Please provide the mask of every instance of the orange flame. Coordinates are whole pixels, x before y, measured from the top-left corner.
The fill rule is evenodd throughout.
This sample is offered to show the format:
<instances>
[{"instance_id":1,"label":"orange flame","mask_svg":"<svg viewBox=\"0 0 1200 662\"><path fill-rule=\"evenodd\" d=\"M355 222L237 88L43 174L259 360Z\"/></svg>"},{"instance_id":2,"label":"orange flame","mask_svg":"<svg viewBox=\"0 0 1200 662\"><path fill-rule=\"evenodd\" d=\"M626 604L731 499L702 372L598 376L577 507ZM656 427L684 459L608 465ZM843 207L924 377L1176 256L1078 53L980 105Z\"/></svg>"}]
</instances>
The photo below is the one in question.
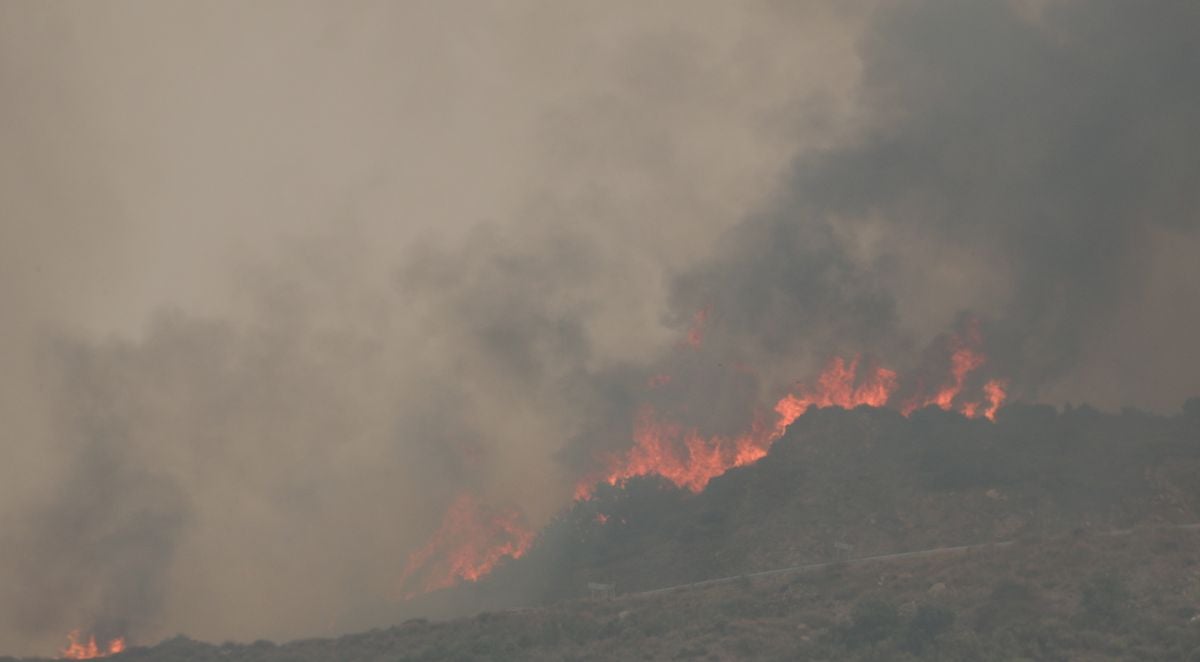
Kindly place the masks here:
<instances>
[{"instance_id":1,"label":"orange flame","mask_svg":"<svg viewBox=\"0 0 1200 662\"><path fill-rule=\"evenodd\" d=\"M634 424L634 445L623 454L609 457L607 471L587 476L576 485L575 498L581 500L590 498L599 482L617 485L637 476L659 475L679 487L698 492L704 489L711 479L735 467L751 464L765 456L772 445L794 421L812 407L838 406L848 409L863 405L882 407L891 401L898 388L898 374L883 366L861 372L858 356L848 360L836 356L820 374L814 387L799 385L794 392L785 395L774 405L775 422L768 427L756 421L750 431L733 438L716 436L707 438L674 422L663 420L649 407L643 408ZM983 386L985 402L962 401L961 396L969 375L986 363L986 357L978 347L983 343L976 323L971 323L963 336L950 337L950 373L945 383L932 395L909 398L900 409L906 416L920 407L934 405L946 410L955 409L969 418L984 416L991 420L1006 397L1006 381L993 379Z\"/></svg>"},{"instance_id":2,"label":"orange flame","mask_svg":"<svg viewBox=\"0 0 1200 662\"><path fill-rule=\"evenodd\" d=\"M575 500L589 500L600 482L616 486L636 477L656 475L693 492L701 492L712 479L735 467L749 465L761 459L795 420L813 407L897 406L905 416L921 407L935 405L946 410L955 409L969 418L983 416L992 420L1007 396L1005 380L994 379L983 384L983 401L967 401L962 397L970 375L986 363L977 322L971 321L963 334L949 337L949 373L937 391L898 400L898 373L885 367L860 369L860 358L832 358L812 387L800 385L774 403L772 423L757 418L748 431L734 437L706 436L662 417L649 406L642 408L635 419L632 446L623 453L610 456L605 470L587 475L575 485ZM440 528L429 543L411 555L400 579L403 586L419 573L425 578L422 589L403 596L448 587L462 580L477 581L506 557L520 558L532 542L533 536L515 510L487 511L466 494L453 503ZM695 349L701 345L709 308L698 311L684 342ZM650 389L669 384L670 376L656 374L645 382ZM595 521L603 526L608 520L608 515L596 514Z\"/></svg>"},{"instance_id":3,"label":"orange flame","mask_svg":"<svg viewBox=\"0 0 1200 662\"><path fill-rule=\"evenodd\" d=\"M534 534L527 526L520 512L512 508L496 510L486 507L469 494L464 493L455 500L447 511L440 527L427 544L410 555L399 581L401 587L407 586L412 578L419 575L423 578L419 590L411 590L401 596L407 599L417 594L450 587L464 580L473 582L488 574L504 558L520 558L534 540Z\"/></svg>"},{"instance_id":4,"label":"orange flame","mask_svg":"<svg viewBox=\"0 0 1200 662\"><path fill-rule=\"evenodd\" d=\"M61 657L65 659L90 659L104 657L125 651L126 645L124 638L119 637L109 641L106 647L99 647L94 635L90 636L85 644L79 640L80 634L79 630L73 630L67 634L69 645L61 651Z\"/></svg>"},{"instance_id":5,"label":"orange flame","mask_svg":"<svg viewBox=\"0 0 1200 662\"><path fill-rule=\"evenodd\" d=\"M1008 383L1004 380L994 379L986 383L983 388L986 397L988 402L988 406L984 411L984 415L990 420L994 420L996 412L1007 397L1006 389Z\"/></svg>"},{"instance_id":6,"label":"orange flame","mask_svg":"<svg viewBox=\"0 0 1200 662\"><path fill-rule=\"evenodd\" d=\"M835 357L817 379L817 387L811 389L800 385L797 394L788 394L776 404L775 410L779 417L775 426L775 437L781 436L788 426L813 406L820 407L838 406L849 409L862 405L880 407L887 403L896 388L898 374L890 369L879 367L865 380L856 386L859 361L857 356L848 363L840 357Z\"/></svg>"},{"instance_id":7,"label":"orange flame","mask_svg":"<svg viewBox=\"0 0 1200 662\"><path fill-rule=\"evenodd\" d=\"M920 408L933 405L945 410L955 409L954 404L962 392L968 376L985 364L987 360L980 348L982 340L977 321L972 320L962 335L955 334L949 338L950 353L950 378L932 395L918 395L909 399L901 408L903 414L908 415ZM988 399L988 408L983 411L990 420L1004 398L1003 382L994 381L985 386L985 394ZM972 418L978 416L982 402L960 402L957 409L966 416Z\"/></svg>"},{"instance_id":8,"label":"orange flame","mask_svg":"<svg viewBox=\"0 0 1200 662\"><path fill-rule=\"evenodd\" d=\"M811 407L838 406L852 408L861 405L884 406L896 388L897 373L885 368L877 368L859 381L859 361L857 357L848 362L839 357L832 360L819 377L815 388L799 387L796 393L786 395L775 404L776 420L772 426L755 423L750 431L734 438L717 437L705 438L694 430L687 430L675 423L659 419L652 409L644 407L635 424L634 445L624 455L610 458L608 471L598 478L594 475L578 482L575 492L576 499L589 499L598 481L616 485L638 476L659 475L680 487L696 492L703 490L711 479L735 467L751 464L761 459L792 422Z\"/></svg>"}]
</instances>

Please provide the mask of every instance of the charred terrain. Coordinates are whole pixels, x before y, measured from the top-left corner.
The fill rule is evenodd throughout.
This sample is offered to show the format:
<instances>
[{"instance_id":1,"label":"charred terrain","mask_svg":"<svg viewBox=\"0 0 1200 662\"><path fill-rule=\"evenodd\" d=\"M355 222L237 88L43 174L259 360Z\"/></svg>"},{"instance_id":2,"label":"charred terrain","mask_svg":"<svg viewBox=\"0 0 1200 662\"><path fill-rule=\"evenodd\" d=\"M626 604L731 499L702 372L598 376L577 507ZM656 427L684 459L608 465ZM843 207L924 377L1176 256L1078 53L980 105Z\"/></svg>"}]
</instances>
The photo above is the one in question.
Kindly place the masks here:
<instances>
[{"instance_id":1,"label":"charred terrain","mask_svg":"<svg viewBox=\"0 0 1200 662\"><path fill-rule=\"evenodd\" d=\"M929 407L906 417L885 408L815 409L798 418L762 460L716 477L698 494L659 480L637 478L616 486L602 486L551 521L523 557L504 563L483 580L416 598L432 620L469 600L482 611L473 617L441 621L418 619L364 633L287 643L207 644L180 637L113 655L112 660L204 661L519 659L942 659L947 660L1200 659L1200 531L1190 525L1200 520L1200 401L1193 399L1175 416L1159 416L1128 409L1116 415L1090 409L1015 405L1000 409L994 422ZM616 600L587 599L587 582L616 583ZM869 557L965 545L971 548L880 560ZM753 573L808 564L823 564L764 576ZM719 578L723 581L663 591L654 590Z\"/></svg>"}]
</instances>

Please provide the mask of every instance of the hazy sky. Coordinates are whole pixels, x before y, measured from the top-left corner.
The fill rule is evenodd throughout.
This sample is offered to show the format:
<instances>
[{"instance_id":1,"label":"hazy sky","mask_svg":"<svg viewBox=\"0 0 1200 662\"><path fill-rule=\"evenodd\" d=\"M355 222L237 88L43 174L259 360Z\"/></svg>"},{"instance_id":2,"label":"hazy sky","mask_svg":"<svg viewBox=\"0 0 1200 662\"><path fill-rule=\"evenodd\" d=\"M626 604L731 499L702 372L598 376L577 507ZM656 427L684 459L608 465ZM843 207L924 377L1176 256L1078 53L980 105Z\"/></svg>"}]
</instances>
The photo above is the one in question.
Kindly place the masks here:
<instances>
[{"instance_id":1,"label":"hazy sky","mask_svg":"<svg viewBox=\"0 0 1200 662\"><path fill-rule=\"evenodd\" d=\"M177 632L212 640L298 637L360 627L361 605L393 595L403 561L461 491L520 509L537 525L565 503L591 448L621 448L645 377L670 369L695 381L677 397L727 426L838 351L873 352L903 366L968 313L985 321L996 368L1007 373L1017 399L1173 410L1200 390L1197 141L1200 136L1200 12L1192 2L1051 2L573 2L498 2L11 2L0 7L0 413L5 462L0 463L0 653L48 652L75 626L151 641ZM699 310L709 310L704 360L680 352L678 344ZM733 388L722 371L737 361L758 376Z\"/></svg>"}]
</instances>

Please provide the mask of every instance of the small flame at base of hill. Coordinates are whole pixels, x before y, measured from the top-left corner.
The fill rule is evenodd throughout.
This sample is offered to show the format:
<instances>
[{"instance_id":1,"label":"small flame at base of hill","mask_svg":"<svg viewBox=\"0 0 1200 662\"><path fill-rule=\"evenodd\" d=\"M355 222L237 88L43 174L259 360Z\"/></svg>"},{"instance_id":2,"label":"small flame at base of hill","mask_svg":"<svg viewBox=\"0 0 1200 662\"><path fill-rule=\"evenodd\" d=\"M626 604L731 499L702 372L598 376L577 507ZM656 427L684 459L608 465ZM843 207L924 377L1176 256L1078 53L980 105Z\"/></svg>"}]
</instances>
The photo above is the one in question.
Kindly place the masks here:
<instances>
[{"instance_id":1,"label":"small flame at base of hill","mask_svg":"<svg viewBox=\"0 0 1200 662\"><path fill-rule=\"evenodd\" d=\"M89 636L86 642L80 641L80 630L74 630L68 633L68 646L60 651L62 659L91 659L104 657L125 651L126 645L125 639L121 637L110 640L106 646L99 646L94 635Z\"/></svg>"}]
</instances>

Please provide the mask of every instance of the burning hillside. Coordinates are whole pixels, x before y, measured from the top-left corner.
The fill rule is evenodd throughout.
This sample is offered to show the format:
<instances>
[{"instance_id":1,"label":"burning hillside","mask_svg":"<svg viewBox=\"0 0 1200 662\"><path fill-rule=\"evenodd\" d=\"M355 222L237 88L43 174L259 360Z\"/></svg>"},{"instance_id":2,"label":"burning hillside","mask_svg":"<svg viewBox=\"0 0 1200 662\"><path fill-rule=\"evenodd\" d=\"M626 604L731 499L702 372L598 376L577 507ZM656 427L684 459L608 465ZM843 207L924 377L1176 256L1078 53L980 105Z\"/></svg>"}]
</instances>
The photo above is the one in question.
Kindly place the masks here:
<instances>
[{"instance_id":1,"label":"burning hillside","mask_svg":"<svg viewBox=\"0 0 1200 662\"><path fill-rule=\"evenodd\" d=\"M906 415L926 406L959 413L968 418L993 418L1006 397L1005 380L981 374L987 362L978 320L967 319L958 333L951 334L939 345L944 351L934 367L943 366L943 377L928 384L927 378L902 380L896 371L856 357L831 359L811 385L798 384L774 404L769 414L757 413L749 430L734 437L704 436L695 429L664 417L648 404L640 407L633 425L633 444L624 452L603 458L604 468L577 481L574 496L577 501L591 498L598 484L621 485L635 477L660 477L679 487L698 494L715 478L736 467L748 466L762 459L793 422L812 408L891 407ZM490 511L468 495L462 495L451 505L433 538L410 556L399 581L405 588L405 597L452 586L461 581L476 582L493 570L502 560L520 558L535 538L515 509ZM705 308L697 313L682 345L694 350L701 349L703 326L712 310ZM667 388L671 383L670 376L656 375L647 380L648 389Z\"/></svg>"},{"instance_id":2,"label":"burning hillside","mask_svg":"<svg viewBox=\"0 0 1200 662\"><path fill-rule=\"evenodd\" d=\"M539 535L539 543L497 574L496 582L538 581L551 599L574 597L586 582L617 578L628 592L840 558L1058 534L1081 528L1107 530L1159 524L1186 524L1200 520L1200 401L1193 400L1184 413L1165 418L1132 411L1109 415L1086 407L1056 411L1051 407L1014 404L998 410L995 421L929 406L906 416L892 408L812 408L795 420L763 459L716 476L698 493L654 474L597 486L589 500L577 502Z\"/></svg>"},{"instance_id":3,"label":"burning hillside","mask_svg":"<svg viewBox=\"0 0 1200 662\"><path fill-rule=\"evenodd\" d=\"M1195 430L1167 413L1200 391L1200 158L1200 2L886 0L793 2L561 3L514 0L483 3L198 3L5 3L0 28L1 141L11 165L0 169L0 436L0 638L7 653L136 658L133 647L177 632L216 641L303 637L476 608L488 590L498 607L585 585L699 578L861 549L891 549L1085 522L1193 517L1198 476L1167 468L1190 465ZM1095 415L1066 405L1083 402L1113 413L1128 407L1154 414Z\"/></svg>"},{"instance_id":4,"label":"burning hillside","mask_svg":"<svg viewBox=\"0 0 1200 662\"><path fill-rule=\"evenodd\" d=\"M1200 399L1173 416L1022 405L1005 406L992 421L930 406L906 416L891 408L811 408L795 420L764 459L714 478L702 492L674 488L666 479L633 478L621 486L600 485L591 499L574 503L515 561L457 591L491 613L444 624L415 619L400 626L332 639L212 645L177 637L154 646L129 650L120 659L183 661L329 659L368 660L420 651L431 659L509 655L546 660L598 651L619 658L647 649L666 660L700 640L712 650L746 651L747 633L775 632L779 647L795 646L796 618L825 634L805 641L809 651L854 660L840 635L855 618L849 607L883 597L903 604L953 606L959 616L950 650L970 642L979 659L991 647L1073 650L1090 659L1105 636L1104 650L1142 650L1153 640L1158 660L1195 642L1195 521L1200 501ZM600 602L577 600L582 586L598 577L620 577L623 594L717 578L702 588ZM526 601L555 604L509 611L514 595L497 583L536 580L549 590ZM460 498L450 522L507 519L470 498ZM74 634L67 658L82 659L120 652ZM810 571L772 574L768 591L745 574L841 559ZM1048 617L1055 619L1028 647L1016 635ZM1112 577L1137 592L1131 597L1119 592L1096 595ZM707 618L702 628L674 616L680 608ZM437 538L446 542L466 533L445 525ZM1014 576L1031 589L1014 593L1021 609L1012 609ZM887 633L893 647L905 644L904 630ZM968 555L954 552L957 545L978 545ZM512 535L501 527L489 529L499 539ZM980 543L1013 540L1017 543L995 546ZM1123 635L1140 630L1141 641Z\"/></svg>"}]
</instances>

